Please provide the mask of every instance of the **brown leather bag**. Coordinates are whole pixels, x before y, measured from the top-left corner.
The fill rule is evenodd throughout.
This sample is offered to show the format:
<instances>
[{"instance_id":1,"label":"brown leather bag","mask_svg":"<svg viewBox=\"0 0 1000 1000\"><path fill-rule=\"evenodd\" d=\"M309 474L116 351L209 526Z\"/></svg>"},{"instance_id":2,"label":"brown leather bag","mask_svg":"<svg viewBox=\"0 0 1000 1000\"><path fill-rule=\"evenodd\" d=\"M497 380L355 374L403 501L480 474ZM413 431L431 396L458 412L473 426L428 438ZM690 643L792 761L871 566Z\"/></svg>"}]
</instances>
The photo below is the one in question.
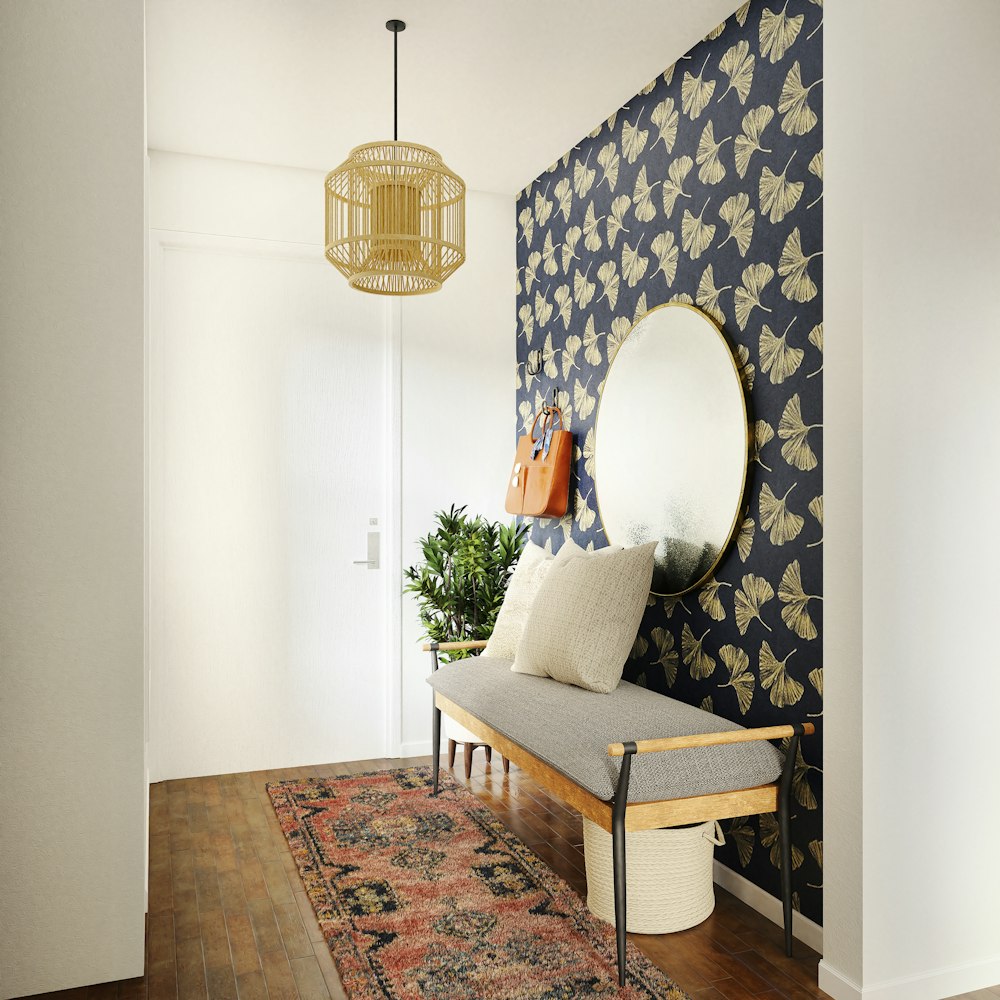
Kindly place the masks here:
<instances>
[{"instance_id":1,"label":"brown leather bag","mask_svg":"<svg viewBox=\"0 0 1000 1000\"><path fill-rule=\"evenodd\" d=\"M569 484L572 455L572 433L564 429L562 413L558 407L544 407L536 416L528 435L522 436L518 441L514 463L508 483L505 508L508 513L538 517L562 517L567 511L569 503ZM542 422L540 434L536 438L535 431L540 418Z\"/></svg>"}]
</instances>

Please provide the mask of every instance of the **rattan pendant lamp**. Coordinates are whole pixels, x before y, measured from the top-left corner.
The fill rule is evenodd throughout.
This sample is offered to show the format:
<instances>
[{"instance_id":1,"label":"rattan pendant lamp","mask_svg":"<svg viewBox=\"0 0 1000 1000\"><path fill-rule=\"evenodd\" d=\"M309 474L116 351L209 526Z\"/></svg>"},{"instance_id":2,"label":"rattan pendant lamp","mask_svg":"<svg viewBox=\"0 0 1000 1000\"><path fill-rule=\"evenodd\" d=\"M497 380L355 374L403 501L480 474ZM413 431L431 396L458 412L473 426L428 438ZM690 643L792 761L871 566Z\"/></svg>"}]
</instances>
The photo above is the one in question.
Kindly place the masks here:
<instances>
[{"instance_id":1,"label":"rattan pendant lamp","mask_svg":"<svg viewBox=\"0 0 1000 1000\"><path fill-rule=\"evenodd\" d=\"M346 277L353 288L374 294L411 295L437 291L448 277L465 261L465 182L445 165L439 153L425 146L398 141L398 34L407 27L402 20L387 20L386 27L393 35L394 122L393 139L354 147L345 162L330 172L325 179L326 223L325 257Z\"/></svg>"}]
</instances>

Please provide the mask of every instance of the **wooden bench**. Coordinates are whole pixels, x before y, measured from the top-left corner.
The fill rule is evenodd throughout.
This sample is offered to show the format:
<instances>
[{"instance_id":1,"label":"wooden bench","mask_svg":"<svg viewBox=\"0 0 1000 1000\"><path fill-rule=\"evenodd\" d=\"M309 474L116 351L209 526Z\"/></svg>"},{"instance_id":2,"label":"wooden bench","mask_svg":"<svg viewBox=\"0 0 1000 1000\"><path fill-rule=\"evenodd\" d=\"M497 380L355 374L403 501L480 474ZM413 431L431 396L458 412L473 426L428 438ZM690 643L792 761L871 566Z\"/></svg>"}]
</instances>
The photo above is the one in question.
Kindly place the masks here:
<instances>
[{"instance_id":1,"label":"wooden bench","mask_svg":"<svg viewBox=\"0 0 1000 1000\"><path fill-rule=\"evenodd\" d=\"M757 814L778 812L780 838L781 882L786 954L792 955L792 873L790 823L792 780L800 736L814 733L814 724L806 722L753 729L742 729L612 743L606 746L607 757L622 759L613 796L604 800L534 754L530 748L501 732L436 690L433 701L433 795L439 790L441 712L446 714L528 773L548 791L612 834L615 908L619 984L625 984L626 905L625 833ZM633 759L637 755L788 739L780 778L769 783L742 789L651 801L628 801ZM427 643L422 647L432 655L432 674L438 670L438 651L484 649L486 641L456 643ZM468 669L475 669L475 661L469 661Z\"/></svg>"}]
</instances>

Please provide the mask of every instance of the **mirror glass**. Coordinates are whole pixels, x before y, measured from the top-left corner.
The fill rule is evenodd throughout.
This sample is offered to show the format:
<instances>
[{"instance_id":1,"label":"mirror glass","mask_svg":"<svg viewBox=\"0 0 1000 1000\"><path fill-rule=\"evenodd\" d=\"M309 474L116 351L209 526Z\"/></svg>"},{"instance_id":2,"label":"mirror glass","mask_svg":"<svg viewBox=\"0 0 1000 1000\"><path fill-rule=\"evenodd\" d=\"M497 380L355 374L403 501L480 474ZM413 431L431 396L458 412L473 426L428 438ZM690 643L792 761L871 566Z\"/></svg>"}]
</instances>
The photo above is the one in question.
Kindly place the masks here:
<instances>
[{"instance_id":1,"label":"mirror glass","mask_svg":"<svg viewBox=\"0 0 1000 1000\"><path fill-rule=\"evenodd\" d=\"M633 326L612 360L600 399L595 432L594 475L597 504L609 543L630 546L658 540L651 592L660 595L678 595L696 587L711 575L739 527L748 462L748 420L745 396L736 361L723 334L709 317L692 306L669 304L650 310Z\"/></svg>"}]
</instances>

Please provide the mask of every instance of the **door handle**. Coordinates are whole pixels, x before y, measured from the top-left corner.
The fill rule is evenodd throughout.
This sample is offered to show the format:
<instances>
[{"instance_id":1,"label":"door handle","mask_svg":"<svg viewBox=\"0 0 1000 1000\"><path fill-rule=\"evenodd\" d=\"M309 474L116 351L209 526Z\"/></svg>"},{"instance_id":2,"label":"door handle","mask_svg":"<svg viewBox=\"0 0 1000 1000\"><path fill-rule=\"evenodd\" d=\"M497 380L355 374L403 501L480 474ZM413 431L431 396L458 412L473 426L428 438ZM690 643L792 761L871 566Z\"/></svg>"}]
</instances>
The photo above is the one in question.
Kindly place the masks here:
<instances>
[{"instance_id":1,"label":"door handle","mask_svg":"<svg viewBox=\"0 0 1000 1000\"><path fill-rule=\"evenodd\" d=\"M364 559L352 561L354 565L364 565L371 569L376 570L380 568L380 532L376 531L369 531L367 534L367 545L368 557Z\"/></svg>"}]
</instances>

